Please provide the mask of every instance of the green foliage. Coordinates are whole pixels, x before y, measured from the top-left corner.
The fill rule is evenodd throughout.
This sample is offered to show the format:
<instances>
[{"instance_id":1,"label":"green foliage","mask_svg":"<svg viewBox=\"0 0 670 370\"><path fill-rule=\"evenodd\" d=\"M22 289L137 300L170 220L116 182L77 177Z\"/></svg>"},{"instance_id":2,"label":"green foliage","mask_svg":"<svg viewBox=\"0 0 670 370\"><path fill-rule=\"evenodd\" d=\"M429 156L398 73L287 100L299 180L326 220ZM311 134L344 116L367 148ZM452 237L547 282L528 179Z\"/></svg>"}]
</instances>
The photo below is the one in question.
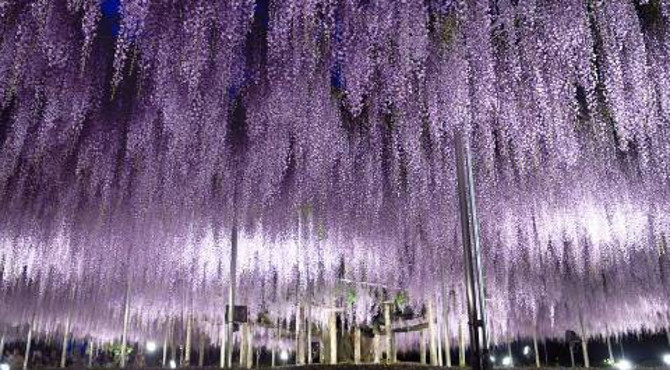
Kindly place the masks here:
<instances>
[{"instance_id":1,"label":"green foliage","mask_svg":"<svg viewBox=\"0 0 670 370\"><path fill-rule=\"evenodd\" d=\"M116 364L120 364L121 360L121 343L117 343L116 342L105 345L104 349L109 353L111 353L113 358L113 362ZM126 357L127 359L129 355L133 353L133 348L130 346L126 345Z\"/></svg>"},{"instance_id":2,"label":"green foliage","mask_svg":"<svg viewBox=\"0 0 670 370\"><path fill-rule=\"evenodd\" d=\"M347 306L352 306L355 304L357 297L357 293L355 289L353 288L349 288L346 293L346 302Z\"/></svg>"},{"instance_id":3,"label":"green foliage","mask_svg":"<svg viewBox=\"0 0 670 370\"><path fill-rule=\"evenodd\" d=\"M394 298L394 305L399 308L401 308L405 306L409 301L409 296L407 292L405 291L399 291Z\"/></svg>"}]
</instances>

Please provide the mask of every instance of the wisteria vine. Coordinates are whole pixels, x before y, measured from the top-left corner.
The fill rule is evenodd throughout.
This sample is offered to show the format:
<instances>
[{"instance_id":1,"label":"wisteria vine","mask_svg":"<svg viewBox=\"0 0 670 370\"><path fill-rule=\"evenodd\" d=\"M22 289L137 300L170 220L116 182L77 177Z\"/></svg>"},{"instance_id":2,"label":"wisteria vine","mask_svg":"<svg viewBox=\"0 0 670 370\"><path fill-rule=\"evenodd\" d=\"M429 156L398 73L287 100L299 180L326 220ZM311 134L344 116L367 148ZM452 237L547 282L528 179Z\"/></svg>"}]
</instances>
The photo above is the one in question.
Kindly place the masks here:
<instances>
[{"instance_id":1,"label":"wisteria vine","mask_svg":"<svg viewBox=\"0 0 670 370\"><path fill-rule=\"evenodd\" d=\"M588 336L644 330L662 330L670 325L667 240L670 220L670 4L664 0L438 0L416 1L350 0L261 0L173 1L120 0L117 10L101 0L0 0L0 328L33 322L43 332L53 332L70 315L76 335L103 338L117 337L128 284L133 310L133 337L156 336L170 320L194 314L212 339L217 337L228 286L231 225L240 225L238 298L253 314L288 320L302 301L315 306L314 320L324 322L318 307L344 306L348 325L372 325L381 301L403 291L415 313L429 300L436 302L439 322L465 323L462 256L455 171L454 136L463 131L472 148L492 341L528 336L559 337L583 323ZM451 324L449 335L457 337L458 324Z\"/></svg>"}]
</instances>

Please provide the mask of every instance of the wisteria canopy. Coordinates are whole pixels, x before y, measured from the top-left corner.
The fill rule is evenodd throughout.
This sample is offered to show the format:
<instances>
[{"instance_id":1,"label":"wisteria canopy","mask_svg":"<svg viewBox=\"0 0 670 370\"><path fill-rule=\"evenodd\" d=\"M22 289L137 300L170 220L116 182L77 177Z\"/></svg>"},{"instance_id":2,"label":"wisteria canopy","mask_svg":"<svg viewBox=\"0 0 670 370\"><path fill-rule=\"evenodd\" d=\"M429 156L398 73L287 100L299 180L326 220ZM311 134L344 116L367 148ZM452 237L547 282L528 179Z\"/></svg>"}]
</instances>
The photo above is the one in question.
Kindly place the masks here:
<instances>
[{"instance_id":1,"label":"wisteria canopy","mask_svg":"<svg viewBox=\"0 0 670 370\"><path fill-rule=\"evenodd\" d=\"M382 301L394 297L418 313L433 299L441 322L465 323L463 248L461 244L454 139L462 131L471 146L481 237L490 336L494 343L527 336L559 337L583 323L587 336L667 328L670 321L667 239L670 228L670 0L210 0L194 1L164 0L0 0L0 330L32 322L38 332L56 331L70 316L75 336L106 339L120 336L125 293L130 292L131 338L139 340L161 334L165 323L191 314L215 339L224 315L229 277L232 224L239 227L237 302L248 306L251 317L291 318L299 302L311 302L315 321L325 320L318 307L341 307L349 325L370 325ZM453 324L449 334L456 338L459 324Z\"/></svg>"}]
</instances>

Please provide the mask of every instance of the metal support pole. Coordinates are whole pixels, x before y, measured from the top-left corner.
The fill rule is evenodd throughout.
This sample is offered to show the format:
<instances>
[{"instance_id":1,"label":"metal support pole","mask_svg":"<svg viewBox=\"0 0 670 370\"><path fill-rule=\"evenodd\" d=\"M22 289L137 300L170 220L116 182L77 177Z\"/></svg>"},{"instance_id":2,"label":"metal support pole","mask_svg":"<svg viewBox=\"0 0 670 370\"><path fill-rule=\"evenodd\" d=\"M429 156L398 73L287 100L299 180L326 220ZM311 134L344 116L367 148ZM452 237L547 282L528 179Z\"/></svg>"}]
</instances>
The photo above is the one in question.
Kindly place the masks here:
<instances>
[{"instance_id":1,"label":"metal support pole","mask_svg":"<svg viewBox=\"0 0 670 370\"><path fill-rule=\"evenodd\" d=\"M233 338L234 329L233 325L234 319L235 295L236 287L237 244L238 240L236 223L234 223L231 232L231 244L230 267L230 274L229 295L227 325L227 336L226 340L227 350L227 361L228 368L232 368L232 359L234 343Z\"/></svg>"},{"instance_id":2,"label":"metal support pole","mask_svg":"<svg viewBox=\"0 0 670 370\"><path fill-rule=\"evenodd\" d=\"M127 335L130 316L129 314L130 308L130 278L127 283L125 298L124 311L124 316L122 337L121 350L120 357L121 355L120 364L120 368L125 368L126 364L127 340Z\"/></svg>"},{"instance_id":3,"label":"metal support pole","mask_svg":"<svg viewBox=\"0 0 670 370\"><path fill-rule=\"evenodd\" d=\"M484 288L483 277L480 254L478 223L476 209L473 177L469 147L462 133L457 133L456 140L457 176L458 183L459 203L466 278L466 292L469 321L470 337L470 344L472 360L471 366L473 370L489 369L488 353L486 333L486 322Z\"/></svg>"}]
</instances>

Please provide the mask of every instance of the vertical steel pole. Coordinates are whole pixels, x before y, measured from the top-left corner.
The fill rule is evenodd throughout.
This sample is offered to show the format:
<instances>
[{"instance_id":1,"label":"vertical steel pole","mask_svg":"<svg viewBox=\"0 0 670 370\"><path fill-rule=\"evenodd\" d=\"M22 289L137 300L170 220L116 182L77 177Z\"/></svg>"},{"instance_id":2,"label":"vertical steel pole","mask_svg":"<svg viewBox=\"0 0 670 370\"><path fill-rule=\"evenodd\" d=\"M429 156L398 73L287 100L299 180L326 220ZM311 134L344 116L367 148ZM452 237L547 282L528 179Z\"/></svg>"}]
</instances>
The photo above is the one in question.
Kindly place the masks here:
<instances>
[{"instance_id":1,"label":"vertical steel pole","mask_svg":"<svg viewBox=\"0 0 670 370\"><path fill-rule=\"evenodd\" d=\"M237 231L237 226L236 221L234 221L231 232L231 245L230 268L229 300L228 304L227 331L226 345L227 347L227 362L228 368L232 368L232 363L233 347L234 343L233 338L234 329L233 325L234 319L235 294L236 288L236 276L237 244L238 240Z\"/></svg>"},{"instance_id":2,"label":"vertical steel pole","mask_svg":"<svg viewBox=\"0 0 670 370\"><path fill-rule=\"evenodd\" d=\"M479 237L472 169L469 148L462 133L457 133L456 138L456 148L457 170L460 215L466 279L466 295L468 308L472 370L488 369L491 363L486 360L488 356L486 333L486 327L485 302L479 243Z\"/></svg>"}]
</instances>

